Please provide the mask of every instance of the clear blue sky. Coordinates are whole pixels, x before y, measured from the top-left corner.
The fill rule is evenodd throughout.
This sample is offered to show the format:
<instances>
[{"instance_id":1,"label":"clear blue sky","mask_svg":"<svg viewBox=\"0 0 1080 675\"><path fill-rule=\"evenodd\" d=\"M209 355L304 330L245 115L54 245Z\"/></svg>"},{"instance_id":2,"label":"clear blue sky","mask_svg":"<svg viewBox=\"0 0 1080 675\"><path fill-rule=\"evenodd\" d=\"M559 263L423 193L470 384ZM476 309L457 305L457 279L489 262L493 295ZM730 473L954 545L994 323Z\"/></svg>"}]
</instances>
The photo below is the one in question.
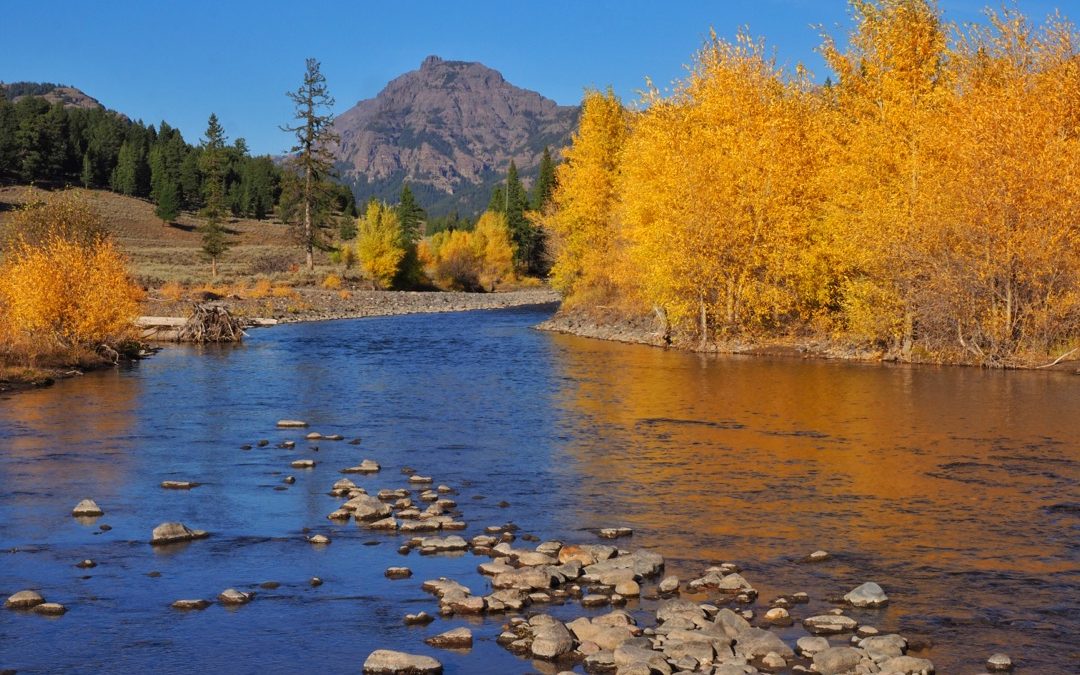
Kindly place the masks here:
<instances>
[{"instance_id":1,"label":"clear blue sky","mask_svg":"<svg viewBox=\"0 0 1080 675\"><path fill-rule=\"evenodd\" d=\"M692 2L672 0L547 0L540 2L454 0L408 2L238 1L13 1L5 3L0 52L0 81L49 81L75 85L111 108L154 124L163 119L180 128L188 141L196 141L205 129L208 113L216 111L230 139L243 136L255 153L281 153L290 141L277 127L290 119L291 107L283 93L299 85L305 57L319 58L340 113L362 99L372 97L393 77L416 68L429 53L453 60L479 61L502 72L511 83L537 91L565 105L579 102L584 86L612 86L626 100L633 100L648 75L660 87L679 77L711 26L722 36L732 36L741 25L766 38L783 63L806 63L820 80L828 73L813 50L819 44L817 24L838 35L848 25L846 0L717 0ZM1080 0L1019 0L1019 8L1040 22L1056 7L1080 21ZM948 20L967 22L980 20L984 0L939 0Z\"/></svg>"}]
</instances>

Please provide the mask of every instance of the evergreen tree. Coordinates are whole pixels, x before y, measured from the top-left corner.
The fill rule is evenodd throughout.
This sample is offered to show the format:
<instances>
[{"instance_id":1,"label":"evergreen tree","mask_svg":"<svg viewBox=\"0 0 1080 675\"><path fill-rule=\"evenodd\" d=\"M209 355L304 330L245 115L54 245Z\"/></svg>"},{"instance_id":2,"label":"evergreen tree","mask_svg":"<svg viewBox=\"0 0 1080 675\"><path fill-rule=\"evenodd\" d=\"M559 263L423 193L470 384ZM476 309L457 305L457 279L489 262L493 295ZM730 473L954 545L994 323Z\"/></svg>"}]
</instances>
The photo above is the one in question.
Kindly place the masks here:
<instances>
[{"instance_id":1,"label":"evergreen tree","mask_svg":"<svg viewBox=\"0 0 1080 675\"><path fill-rule=\"evenodd\" d=\"M138 192L138 148L131 141L124 141L118 155L117 163L112 172L110 180L110 186L112 190L132 197Z\"/></svg>"},{"instance_id":2,"label":"evergreen tree","mask_svg":"<svg viewBox=\"0 0 1080 675\"><path fill-rule=\"evenodd\" d=\"M409 186L406 182L403 186L397 211L400 226L407 243L414 244L419 240L422 234L420 230L421 224L426 218L426 213L416 200Z\"/></svg>"},{"instance_id":3,"label":"evergreen tree","mask_svg":"<svg viewBox=\"0 0 1080 675\"><path fill-rule=\"evenodd\" d=\"M94 168L89 153L83 153L82 167L80 175L80 181L85 188L91 188L94 184Z\"/></svg>"},{"instance_id":4,"label":"evergreen tree","mask_svg":"<svg viewBox=\"0 0 1080 675\"><path fill-rule=\"evenodd\" d=\"M175 220L179 214L179 191L176 183L172 182L165 182L159 187L158 194L158 202L154 212L162 221L166 226Z\"/></svg>"},{"instance_id":5,"label":"evergreen tree","mask_svg":"<svg viewBox=\"0 0 1080 675\"><path fill-rule=\"evenodd\" d=\"M302 222L302 243L305 249L307 268L313 270L313 250L317 237L319 202L324 199L327 191L326 182L332 171L333 156L329 148L339 139L332 129L333 118L329 111L335 103L327 88L325 77L321 74L319 61L310 57L306 62L306 69L302 85L294 92L286 94L295 105L295 118L299 123L294 126L283 126L283 130L294 133L298 141L290 150L294 155L290 163L292 170L301 176Z\"/></svg>"},{"instance_id":6,"label":"evergreen tree","mask_svg":"<svg viewBox=\"0 0 1080 675\"><path fill-rule=\"evenodd\" d=\"M203 211L204 222L202 226L202 249L211 262L212 277L217 277L217 259L229 249L224 230L224 219L226 210L225 197L225 175L227 159L225 149L225 137L224 132L215 114L211 114L208 121L208 127L201 145L200 167L204 176L203 193L205 204Z\"/></svg>"},{"instance_id":7,"label":"evergreen tree","mask_svg":"<svg viewBox=\"0 0 1080 675\"><path fill-rule=\"evenodd\" d=\"M201 192L202 179L199 159L202 151L197 148L186 153L180 165L179 182L181 193L181 203L183 208L192 209L198 208L202 203Z\"/></svg>"},{"instance_id":8,"label":"evergreen tree","mask_svg":"<svg viewBox=\"0 0 1080 675\"><path fill-rule=\"evenodd\" d=\"M538 243L537 228L527 217L528 199L524 188L519 179L516 164L511 159L503 195L504 203L503 207L509 231L516 248L516 257L515 261L522 269L534 272L538 256L537 247Z\"/></svg>"},{"instance_id":9,"label":"evergreen tree","mask_svg":"<svg viewBox=\"0 0 1080 675\"><path fill-rule=\"evenodd\" d=\"M533 211L542 211L550 202L556 184L555 169L555 164L550 154L549 148L545 147L541 160L537 180L534 186L531 202Z\"/></svg>"}]
</instances>

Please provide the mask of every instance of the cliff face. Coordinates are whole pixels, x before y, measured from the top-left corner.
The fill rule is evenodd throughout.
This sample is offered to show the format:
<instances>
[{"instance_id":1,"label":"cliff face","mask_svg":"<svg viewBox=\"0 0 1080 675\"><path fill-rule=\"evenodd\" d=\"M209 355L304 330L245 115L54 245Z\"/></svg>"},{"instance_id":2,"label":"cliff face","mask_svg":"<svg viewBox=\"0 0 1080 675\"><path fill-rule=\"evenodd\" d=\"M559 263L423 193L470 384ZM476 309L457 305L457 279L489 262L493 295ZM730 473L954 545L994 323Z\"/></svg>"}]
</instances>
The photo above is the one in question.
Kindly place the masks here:
<instances>
[{"instance_id":1,"label":"cliff face","mask_svg":"<svg viewBox=\"0 0 1080 675\"><path fill-rule=\"evenodd\" d=\"M556 151L568 143L578 115L577 106L561 106L537 93L511 85L498 72L479 63L443 60L431 55L415 70L393 80L374 98L361 101L334 121L341 140L336 152L341 177L353 187L360 202L372 196L395 201L402 182L407 181L432 216L458 209L463 215L484 208L489 191L503 175L512 158L524 176L534 172L545 145Z\"/></svg>"}]
</instances>

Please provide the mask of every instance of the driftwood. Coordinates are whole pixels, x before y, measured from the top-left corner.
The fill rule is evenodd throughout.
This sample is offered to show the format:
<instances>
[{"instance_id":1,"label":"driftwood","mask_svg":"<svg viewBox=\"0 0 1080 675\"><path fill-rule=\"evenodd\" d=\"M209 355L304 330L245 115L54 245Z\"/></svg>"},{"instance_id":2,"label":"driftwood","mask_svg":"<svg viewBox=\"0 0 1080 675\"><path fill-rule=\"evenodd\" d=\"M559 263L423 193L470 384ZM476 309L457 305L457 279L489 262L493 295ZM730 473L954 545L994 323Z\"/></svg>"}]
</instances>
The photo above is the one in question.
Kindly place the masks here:
<instances>
[{"instance_id":1,"label":"driftwood","mask_svg":"<svg viewBox=\"0 0 1080 675\"><path fill-rule=\"evenodd\" d=\"M239 342L245 334L243 329L244 325L241 320L231 315L226 307L219 303L195 303L191 315L178 331L176 339L181 342L204 343Z\"/></svg>"}]
</instances>

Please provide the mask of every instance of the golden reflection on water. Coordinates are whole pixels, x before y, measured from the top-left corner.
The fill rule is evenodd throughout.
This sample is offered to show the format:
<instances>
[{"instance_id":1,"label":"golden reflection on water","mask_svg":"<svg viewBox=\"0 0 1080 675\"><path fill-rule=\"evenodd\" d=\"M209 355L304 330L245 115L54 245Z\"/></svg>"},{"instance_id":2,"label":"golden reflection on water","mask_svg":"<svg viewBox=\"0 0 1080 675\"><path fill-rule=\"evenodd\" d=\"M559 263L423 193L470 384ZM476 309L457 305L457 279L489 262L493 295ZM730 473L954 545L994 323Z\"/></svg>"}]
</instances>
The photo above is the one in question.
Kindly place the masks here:
<instances>
[{"instance_id":1,"label":"golden reflection on water","mask_svg":"<svg viewBox=\"0 0 1080 675\"><path fill-rule=\"evenodd\" d=\"M1039 373L998 373L958 368L912 368L754 357L712 357L561 337L564 419L572 427L566 450L582 476L582 489L604 499L604 514L581 512L582 521L602 525L606 514L625 514L656 543L672 550L694 549L694 557L717 559L733 556L754 560L805 554L816 548L856 551L896 562L919 556L920 564L1033 572L1069 570L1068 555L1061 554L1061 533L1038 529L1041 508L1078 498L1076 381L1068 376Z\"/></svg>"},{"instance_id":2,"label":"golden reflection on water","mask_svg":"<svg viewBox=\"0 0 1080 675\"><path fill-rule=\"evenodd\" d=\"M122 489L134 460L129 446L138 410L141 385L138 378L125 376L116 370L58 382L51 387L14 393L0 399L0 425L10 431L2 442L8 471L17 471L24 485L64 485L89 483L103 488L94 497L98 499Z\"/></svg>"}]
</instances>

